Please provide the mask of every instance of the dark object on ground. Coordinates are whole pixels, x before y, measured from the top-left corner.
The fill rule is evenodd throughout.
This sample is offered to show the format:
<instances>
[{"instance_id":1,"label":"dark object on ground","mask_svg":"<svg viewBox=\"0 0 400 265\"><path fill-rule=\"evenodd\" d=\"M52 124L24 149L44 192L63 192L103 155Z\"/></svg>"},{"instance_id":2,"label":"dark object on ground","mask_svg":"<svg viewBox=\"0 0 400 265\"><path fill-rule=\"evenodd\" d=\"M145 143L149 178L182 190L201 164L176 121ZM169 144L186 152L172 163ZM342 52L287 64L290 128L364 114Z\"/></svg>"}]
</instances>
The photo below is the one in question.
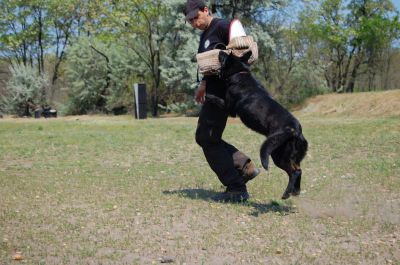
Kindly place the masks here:
<instances>
[{"instance_id":1,"label":"dark object on ground","mask_svg":"<svg viewBox=\"0 0 400 265\"><path fill-rule=\"evenodd\" d=\"M50 107L46 107L42 108L39 108L35 109L34 113L34 117L37 118L41 118L42 116L46 118L56 118L57 116L57 110L53 109Z\"/></svg>"},{"instance_id":2,"label":"dark object on ground","mask_svg":"<svg viewBox=\"0 0 400 265\"><path fill-rule=\"evenodd\" d=\"M260 151L260 156L263 167L268 170L269 158L270 154L276 166L284 170L289 175L289 182L285 191L282 196L282 199L286 199L293 195L295 196L300 194L301 172L300 163L306 155L308 144L302 133L301 123L287 110L272 98L261 84L254 78L250 72L249 67L246 63L251 55L251 51L238 58L232 54L227 54L220 51L219 58L221 65L221 78L225 79L228 87L225 99L225 101L217 97L213 96L206 98L218 106L227 109L231 115L238 115L245 125L255 131L266 136L267 140L262 145Z\"/></svg>"},{"instance_id":3,"label":"dark object on ground","mask_svg":"<svg viewBox=\"0 0 400 265\"><path fill-rule=\"evenodd\" d=\"M135 99L134 103L135 113L135 118L138 119L146 119L147 117L147 98L146 85L144 84L135 84L134 89L134 93Z\"/></svg>"},{"instance_id":4,"label":"dark object on ground","mask_svg":"<svg viewBox=\"0 0 400 265\"><path fill-rule=\"evenodd\" d=\"M175 258L171 257L163 257L161 258L160 259L160 263L173 263L175 262Z\"/></svg>"}]
</instances>

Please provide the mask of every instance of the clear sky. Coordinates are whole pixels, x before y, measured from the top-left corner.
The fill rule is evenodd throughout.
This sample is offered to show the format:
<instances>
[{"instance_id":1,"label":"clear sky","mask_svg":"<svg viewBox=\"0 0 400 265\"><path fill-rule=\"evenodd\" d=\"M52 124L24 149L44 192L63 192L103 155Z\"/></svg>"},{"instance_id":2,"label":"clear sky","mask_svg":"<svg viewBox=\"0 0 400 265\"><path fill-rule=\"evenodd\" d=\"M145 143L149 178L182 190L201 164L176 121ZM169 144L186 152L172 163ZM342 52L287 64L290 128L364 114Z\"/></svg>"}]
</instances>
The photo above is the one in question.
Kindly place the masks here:
<instances>
[{"instance_id":1,"label":"clear sky","mask_svg":"<svg viewBox=\"0 0 400 265\"><path fill-rule=\"evenodd\" d=\"M396 7L398 11L399 10L400 12L400 0L392 0L392 1Z\"/></svg>"}]
</instances>

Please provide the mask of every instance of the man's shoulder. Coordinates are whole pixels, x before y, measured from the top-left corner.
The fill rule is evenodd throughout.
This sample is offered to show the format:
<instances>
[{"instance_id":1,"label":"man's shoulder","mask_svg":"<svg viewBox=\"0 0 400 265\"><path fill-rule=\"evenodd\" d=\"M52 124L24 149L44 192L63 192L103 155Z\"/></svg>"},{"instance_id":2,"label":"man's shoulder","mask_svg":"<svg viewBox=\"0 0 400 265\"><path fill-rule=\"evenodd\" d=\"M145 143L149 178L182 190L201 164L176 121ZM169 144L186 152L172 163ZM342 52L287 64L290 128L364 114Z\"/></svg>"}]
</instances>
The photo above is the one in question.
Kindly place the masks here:
<instances>
[{"instance_id":1,"label":"man's shoulder","mask_svg":"<svg viewBox=\"0 0 400 265\"><path fill-rule=\"evenodd\" d=\"M215 25L219 27L226 27L228 26L229 28L230 23L231 22L226 19L220 18L214 18L215 22Z\"/></svg>"}]
</instances>

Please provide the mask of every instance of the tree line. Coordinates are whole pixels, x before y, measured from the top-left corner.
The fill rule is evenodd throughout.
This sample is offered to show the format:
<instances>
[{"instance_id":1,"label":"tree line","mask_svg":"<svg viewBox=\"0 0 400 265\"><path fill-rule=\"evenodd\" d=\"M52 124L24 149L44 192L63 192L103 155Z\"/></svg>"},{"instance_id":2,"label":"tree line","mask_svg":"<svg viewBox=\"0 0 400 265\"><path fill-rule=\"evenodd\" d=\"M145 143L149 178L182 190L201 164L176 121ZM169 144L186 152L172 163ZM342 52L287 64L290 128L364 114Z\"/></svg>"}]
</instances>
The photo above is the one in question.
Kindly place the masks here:
<instances>
[{"instance_id":1,"label":"tree line","mask_svg":"<svg viewBox=\"0 0 400 265\"><path fill-rule=\"evenodd\" d=\"M196 87L197 66L195 60L199 35L184 19L183 12L184 0L71 0L64 1L47 0L1 0L0 5L0 111L25 115L38 106L57 105L66 114L81 114L93 112L116 112L130 110L132 103L133 83L142 82L147 83L151 114L156 117L161 109L185 112L196 108L193 102L193 91ZM284 105L297 104L309 96L330 92L350 92L395 89L398 82L396 72L399 68L399 45L400 29L399 14L391 0L318 0L305 1L275 0L209 0L208 4L215 16L231 19L239 17L247 32L255 38L259 47L259 60L252 68L255 75Z\"/></svg>"}]
</instances>

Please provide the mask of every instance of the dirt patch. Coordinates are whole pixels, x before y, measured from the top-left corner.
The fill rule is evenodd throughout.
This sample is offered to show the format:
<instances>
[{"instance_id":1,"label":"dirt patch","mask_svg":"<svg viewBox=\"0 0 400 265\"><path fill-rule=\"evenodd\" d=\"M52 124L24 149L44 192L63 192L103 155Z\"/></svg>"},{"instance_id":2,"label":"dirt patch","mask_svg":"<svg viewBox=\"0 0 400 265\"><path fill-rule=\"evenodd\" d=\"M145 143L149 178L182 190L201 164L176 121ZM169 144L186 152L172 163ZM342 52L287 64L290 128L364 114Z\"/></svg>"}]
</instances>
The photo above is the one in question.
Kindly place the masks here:
<instances>
[{"instance_id":1,"label":"dirt patch","mask_svg":"<svg viewBox=\"0 0 400 265\"><path fill-rule=\"evenodd\" d=\"M338 205L323 205L311 200L303 199L298 201L299 207L302 212L311 217L316 218L320 218L325 219L323 218L343 217L352 218L360 214L357 212L354 205L355 201L347 200Z\"/></svg>"},{"instance_id":2,"label":"dirt patch","mask_svg":"<svg viewBox=\"0 0 400 265\"><path fill-rule=\"evenodd\" d=\"M384 223L396 225L400 225L400 199L396 196L391 196L389 193L381 192L379 196L372 197L367 194L365 194L353 187L342 187L340 189L345 190L344 196L340 196L340 199L331 201L328 203L312 199L306 197L300 198L297 202L300 212L302 212L308 216L319 219L332 218L348 219L349 220L356 218L363 218L374 222L383 224Z\"/></svg>"}]
</instances>

